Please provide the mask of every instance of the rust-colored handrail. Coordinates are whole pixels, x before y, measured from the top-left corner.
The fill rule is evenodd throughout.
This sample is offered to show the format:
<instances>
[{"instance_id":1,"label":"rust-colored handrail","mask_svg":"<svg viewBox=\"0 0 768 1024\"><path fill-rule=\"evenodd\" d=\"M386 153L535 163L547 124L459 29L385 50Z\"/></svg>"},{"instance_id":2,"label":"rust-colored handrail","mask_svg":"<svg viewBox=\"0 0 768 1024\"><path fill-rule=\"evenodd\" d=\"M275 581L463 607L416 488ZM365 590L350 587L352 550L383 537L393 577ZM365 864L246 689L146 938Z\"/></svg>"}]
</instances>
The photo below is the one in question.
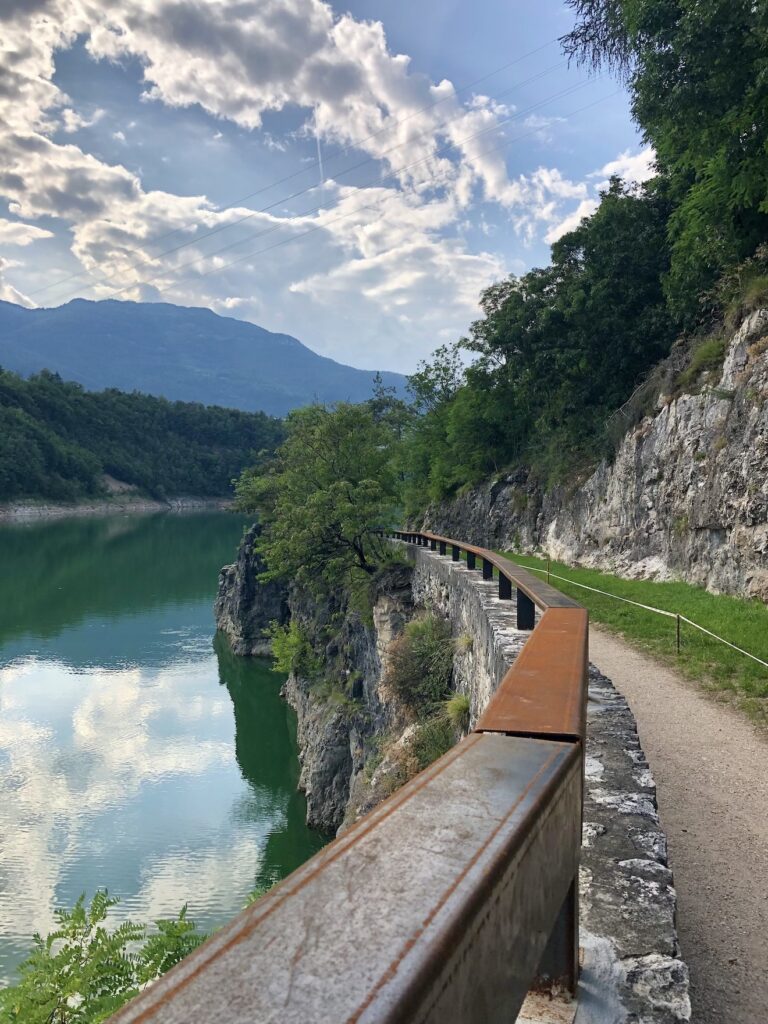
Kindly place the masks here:
<instances>
[{"instance_id":1,"label":"rust-colored handrail","mask_svg":"<svg viewBox=\"0 0 768 1024\"><path fill-rule=\"evenodd\" d=\"M587 615L576 603L495 552L428 533L398 532L391 536L459 558L464 551L469 569L480 568L486 581L498 570L499 597L505 601L517 587L517 624L533 631L471 735L370 812L116 1014L113 1024L353 1024L506 1024L515 1019L531 985L576 991L578 952L578 868L581 834L586 686Z\"/></svg>"},{"instance_id":2,"label":"rust-colored handrail","mask_svg":"<svg viewBox=\"0 0 768 1024\"><path fill-rule=\"evenodd\" d=\"M445 554L451 553L453 560L458 561L462 552L466 554L469 569L475 569L480 558L484 578L491 579L494 567L498 573L500 599L511 599L513 587L517 590L517 619L519 627L533 630L522 651L504 677L476 727L478 731L535 737L583 740L585 736L586 716L588 645L588 612L576 602L530 572L491 550L426 531L393 531L395 538ZM534 607L538 607L543 613L535 626Z\"/></svg>"}]
</instances>

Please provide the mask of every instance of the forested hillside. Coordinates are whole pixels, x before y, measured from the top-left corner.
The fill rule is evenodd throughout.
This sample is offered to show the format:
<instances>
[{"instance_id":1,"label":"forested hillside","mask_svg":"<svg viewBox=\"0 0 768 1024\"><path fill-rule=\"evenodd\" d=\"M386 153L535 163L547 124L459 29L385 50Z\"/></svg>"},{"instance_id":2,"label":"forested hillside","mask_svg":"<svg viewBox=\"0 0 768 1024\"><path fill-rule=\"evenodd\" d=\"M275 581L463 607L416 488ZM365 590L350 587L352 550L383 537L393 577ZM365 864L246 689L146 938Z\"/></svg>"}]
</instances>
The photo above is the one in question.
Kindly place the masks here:
<instances>
[{"instance_id":1,"label":"forested hillside","mask_svg":"<svg viewBox=\"0 0 768 1024\"><path fill-rule=\"evenodd\" d=\"M180 495L221 496L229 493L232 479L264 449L273 450L282 435L281 422L266 415L167 400L136 393L128 394L113 390L87 393L80 385L63 381L57 375L45 372L26 379L0 369L0 501L28 498L68 501L104 494L104 473L159 499Z\"/></svg>"},{"instance_id":2,"label":"forested hillside","mask_svg":"<svg viewBox=\"0 0 768 1024\"><path fill-rule=\"evenodd\" d=\"M664 382L673 392L701 385L701 370L716 370L730 333L744 312L768 301L768 9L766 3L672 0L569 0L576 14L575 28L562 42L572 60L620 79L629 87L634 118L656 154L656 176L639 186L612 179L596 212L553 245L550 265L492 285L481 298L483 316L455 346L438 350L410 381L419 416L411 421L399 459L406 506L411 513L503 470L521 469L544 485L570 480L613 453L618 438L611 417L676 343L676 362L684 366L677 378ZM645 397L652 403L659 394L648 387Z\"/></svg>"}]
</instances>

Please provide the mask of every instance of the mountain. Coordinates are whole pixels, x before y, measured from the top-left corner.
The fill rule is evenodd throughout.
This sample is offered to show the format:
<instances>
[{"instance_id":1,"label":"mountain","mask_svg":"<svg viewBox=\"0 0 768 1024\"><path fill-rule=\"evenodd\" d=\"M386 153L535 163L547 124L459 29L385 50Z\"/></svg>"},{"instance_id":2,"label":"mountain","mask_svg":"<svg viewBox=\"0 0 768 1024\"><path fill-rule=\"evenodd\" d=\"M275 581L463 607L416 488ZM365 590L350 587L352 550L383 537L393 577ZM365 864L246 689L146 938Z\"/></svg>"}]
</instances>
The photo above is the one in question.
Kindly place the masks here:
<instances>
[{"instance_id":1,"label":"mountain","mask_svg":"<svg viewBox=\"0 0 768 1024\"><path fill-rule=\"evenodd\" d=\"M374 371L356 369L319 355L289 335L273 333L251 323L217 315L208 309L185 307L164 303L141 303L110 300L95 302L77 299L57 308L31 309L0 301L0 366L26 376L46 368L91 390L114 388L162 396L166 398L283 415L290 409L313 402L362 401L371 396ZM406 379L400 374L383 372L383 382L402 393Z\"/></svg>"}]
</instances>

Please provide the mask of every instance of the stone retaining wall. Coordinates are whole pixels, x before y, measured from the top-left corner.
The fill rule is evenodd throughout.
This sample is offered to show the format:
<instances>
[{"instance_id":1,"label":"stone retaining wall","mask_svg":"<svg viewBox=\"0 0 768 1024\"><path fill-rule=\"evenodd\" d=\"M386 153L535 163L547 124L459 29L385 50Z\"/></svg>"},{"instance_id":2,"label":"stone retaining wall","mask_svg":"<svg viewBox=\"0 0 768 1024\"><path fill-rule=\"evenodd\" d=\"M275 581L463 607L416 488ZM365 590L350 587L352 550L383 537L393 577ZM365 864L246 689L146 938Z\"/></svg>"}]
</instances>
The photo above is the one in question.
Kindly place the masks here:
<instances>
[{"instance_id":1,"label":"stone retaining wall","mask_svg":"<svg viewBox=\"0 0 768 1024\"><path fill-rule=\"evenodd\" d=\"M580 917L580 944L584 952L576 1024L675 1024L690 1020L687 968L680 955L675 922L676 896L667 859L666 839L658 819L654 779L639 742L635 720L626 701L607 678L590 665ZM416 604L433 607L449 618L455 638L460 638L455 663L457 689L470 695L473 725L529 635L516 629L516 601L499 601L497 581L483 581L479 573L418 546L409 548L414 560L413 595Z\"/></svg>"}]
</instances>

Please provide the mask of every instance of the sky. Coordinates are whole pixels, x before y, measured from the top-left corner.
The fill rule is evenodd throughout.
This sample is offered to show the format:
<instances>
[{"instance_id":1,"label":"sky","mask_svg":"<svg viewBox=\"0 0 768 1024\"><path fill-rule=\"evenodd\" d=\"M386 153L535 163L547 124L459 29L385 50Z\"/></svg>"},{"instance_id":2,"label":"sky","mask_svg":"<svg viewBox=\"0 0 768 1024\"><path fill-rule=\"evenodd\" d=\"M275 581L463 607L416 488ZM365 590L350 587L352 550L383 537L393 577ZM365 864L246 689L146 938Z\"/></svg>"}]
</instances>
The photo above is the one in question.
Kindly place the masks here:
<instances>
[{"instance_id":1,"label":"sky","mask_svg":"<svg viewBox=\"0 0 768 1024\"><path fill-rule=\"evenodd\" d=\"M570 9L555 0L377 0L352 0L343 6L314 0L0 0L0 299L30 306L58 306L74 298L161 301L198 306L295 336L320 354L363 368L411 371L438 346L458 340L479 315L478 296L491 282L547 263L550 244L592 210L611 173L639 181L649 176L653 157L630 119L628 96L614 80L567 65L557 40L573 23Z\"/></svg>"}]
</instances>

